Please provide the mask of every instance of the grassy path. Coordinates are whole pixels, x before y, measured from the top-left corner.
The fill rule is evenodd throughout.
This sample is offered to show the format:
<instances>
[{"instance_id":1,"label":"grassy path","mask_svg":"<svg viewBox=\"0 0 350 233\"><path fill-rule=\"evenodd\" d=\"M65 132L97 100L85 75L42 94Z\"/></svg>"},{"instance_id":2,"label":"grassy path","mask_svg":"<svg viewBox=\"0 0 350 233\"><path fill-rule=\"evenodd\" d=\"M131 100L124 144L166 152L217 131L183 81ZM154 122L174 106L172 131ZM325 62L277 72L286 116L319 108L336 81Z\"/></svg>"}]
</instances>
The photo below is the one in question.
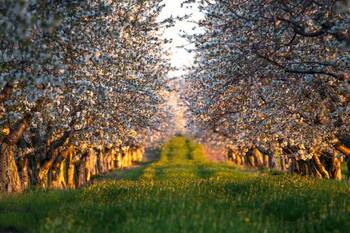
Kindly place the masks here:
<instances>
[{"instance_id":1,"label":"grassy path","mask_svg":"<svg viewBox=\"0 0 350 233\"><path fill-rule=\"evenodd\" d=\"M213 163L205 160L201 146L182 137L176 137L163 146L159 161L122 173L120 179L109 179L108 176L101 179L93 185L80 190L64 191L33 191L13 197L0 197L0 232L72 232L76 233L83 232L107 232L164 233L181 232L185 233L198 232L350 232L350 189L348 184L344 182L314 180L295 176L276 175L238 171L227 165Z\"/></svg>"}]
</instances>

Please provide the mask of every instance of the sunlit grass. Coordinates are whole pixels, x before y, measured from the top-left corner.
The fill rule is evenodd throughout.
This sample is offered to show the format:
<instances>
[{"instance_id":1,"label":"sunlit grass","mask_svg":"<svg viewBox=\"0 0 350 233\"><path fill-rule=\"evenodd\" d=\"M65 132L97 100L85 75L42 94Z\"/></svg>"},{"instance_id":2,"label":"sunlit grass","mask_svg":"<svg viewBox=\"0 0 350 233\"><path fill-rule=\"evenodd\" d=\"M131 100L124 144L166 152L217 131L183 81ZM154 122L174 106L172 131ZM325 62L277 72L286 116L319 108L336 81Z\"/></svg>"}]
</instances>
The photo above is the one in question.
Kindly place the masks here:
<instances>
[{"instance_id":1,"label":"sunlit grass","mask_svg":"<svg viewBox=\"0 0 350 233\"><path fill-rule=\"evenodd\" d=\"M201 145L182 137L175 137L162 147L159 161L139 168L118 174L119 179L103 178L91 186L76 191L34 191L11 197L3 197L0 201L0 231L10 227L20 232L147 232L151 233L164 232L301 232L350 232L350 187L346 182L328 181L303 178L298 176L276 175L265 173L246 172L235 169L229 165L212 163L206 160Z\"/></svg>"}]
</instances>

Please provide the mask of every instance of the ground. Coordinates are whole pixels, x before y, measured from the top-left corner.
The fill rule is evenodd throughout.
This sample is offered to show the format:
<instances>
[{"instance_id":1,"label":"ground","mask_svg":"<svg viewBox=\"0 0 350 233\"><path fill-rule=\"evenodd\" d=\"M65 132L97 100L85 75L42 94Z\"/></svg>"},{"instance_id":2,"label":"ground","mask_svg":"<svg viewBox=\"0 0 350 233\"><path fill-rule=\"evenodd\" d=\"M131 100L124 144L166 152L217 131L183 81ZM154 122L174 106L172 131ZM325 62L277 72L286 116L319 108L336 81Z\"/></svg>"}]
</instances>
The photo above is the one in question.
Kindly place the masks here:
<instances>
[{"instance_id":1,"label":"ground","mask_svg":"<svg viewBox=\"0 0 350 233\"><path fill-rule=\"evenodd\" d=\"M191 140L181 137L176 137L163 146L156 161L150 161L133 169L97 177L92 185L78 190L54 191L31 190L23 194L0 197L0 232L109 232L143 232L147 233L200 232L350 232L350 183L312 179L264 171L242 171L225 164L209 161L202 146Z\"/></svg>"}]
</instances>

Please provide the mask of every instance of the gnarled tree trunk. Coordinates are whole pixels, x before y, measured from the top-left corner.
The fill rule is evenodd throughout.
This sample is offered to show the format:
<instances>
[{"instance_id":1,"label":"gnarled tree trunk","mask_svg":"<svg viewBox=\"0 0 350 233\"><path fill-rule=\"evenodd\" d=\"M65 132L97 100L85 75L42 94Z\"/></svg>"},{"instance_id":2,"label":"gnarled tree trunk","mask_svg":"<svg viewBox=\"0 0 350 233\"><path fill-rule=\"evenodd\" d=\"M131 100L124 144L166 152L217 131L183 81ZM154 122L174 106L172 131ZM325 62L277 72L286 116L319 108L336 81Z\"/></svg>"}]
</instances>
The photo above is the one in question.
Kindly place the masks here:
<instances>
[{"instance_id":1,"label":"gnarled tree trunk","mask_svg":"<svg viewBox=\"0 0 350 233\"><path fill-rule=\"evenodd\" d=\"M313 155L313 159L315 166L317 170L321 175L324 178L329 179L330 177L329 173L328 172L325 168L323 164L321 162L318 155L314 154Z\"/></svg>"},{"instance_id":2,"label":"gnarled tree trunk","mask_svg":"<svg viewBox=\"0 0 350 233\"><path fill-rule=\"evenodd\" d=\"M58 189L62 189L66 188L65 170L65 166L66 162L64 158L62 161L56 163L53 168L52 171L52 180L50 186L51 188Z\"/></svg>"},{"instance_id":3,"label":"gnarled tree trunk","mask_svg":"<svg viewBox=\"0 0 350 233\"><path fill-rule=\"evenodd\" d=\"M13 130L11 130L9 134L4 140L1 145L0 158L0 192L10 192L8 193L17 192L21 192L23 189L21 185L21 182L14 156L15 145L22 136L25 131L29 125L29 123L32 117L31 114L26 114L24 118L20 121L16 125Z\"/></svg>"},{"instance_id":4,"label":"gnarled tree trunk","mask_svg":"<svg viewBox=\"0 0 350 233\"><path fill-rule=\"evenodd\" d=\"M1 146L0 163L0 192L6 192L10 193L17 192L21 192L22 190L21 181L18 173L18 169L14 158L14 145L11 145L7 143L3 143Z\"/></svg>"},{"instance_id":5,"label":"gnarled tree trunk","mask_svg":"<svg viewBox=\"0 0 350 233\"><path fill-rule=\"evenodd\" d=\"M39 169L38 174L37 181L40 186L45 188L49 187L49 179L48 175L50 170L54 164L55 160L61 155L60 152L59 148L63 146L65 144L72 132L73 131L67 131L63 133L63 134L60 138L55 141L51 143L49 151L47 157L47 159L42 165ZM68 156L68 152L66 155Z\"/></svg>"}]
</instances>

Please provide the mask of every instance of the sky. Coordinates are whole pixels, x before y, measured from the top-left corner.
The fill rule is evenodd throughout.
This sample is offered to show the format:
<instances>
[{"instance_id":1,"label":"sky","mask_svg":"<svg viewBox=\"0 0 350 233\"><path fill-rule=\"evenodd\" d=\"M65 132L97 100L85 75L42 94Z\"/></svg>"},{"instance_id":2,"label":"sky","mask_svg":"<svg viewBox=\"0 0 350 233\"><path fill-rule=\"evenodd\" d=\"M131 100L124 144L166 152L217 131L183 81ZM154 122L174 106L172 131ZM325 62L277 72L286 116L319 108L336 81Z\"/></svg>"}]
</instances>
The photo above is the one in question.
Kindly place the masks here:
<instances>
[{"instance_id":1,"label":"sky","mask_svg":"<svg viewBox=\"0 0 350 233\"><path fill-rule=\"evenodd\" d=\"M198 21L202 16L202 15L196 7L188 8L181 8L181 4L183 0L165 0L163 1L166 5L161 14L159 19L164 19L171 16L182 16L186 14L193 14L191 18L187 20L181 22L177 22L175 26L166 30L164 34L164 38L173 39L173 43L169 45L171 52L171 62L173 66L179 68L179 71L169 74L175 76L183 74L182 68L184 68L189 65L193 63L193 54L188 53L184 48L178 48L178 46L187 45L186 48L191 48L193 45L189 45L187 41L179 35L183 31L189 33L198 32L198 29L194 30L191 29L196 25L187 21L192 20Z\"/></svg>"},{"instance_id":2,"label":"sky","mask_svg":"<svg viewBox=\"0 0 350 233\"><path fill-rule=\"evenodd\" d=\"M170 44L168 44L170 50L171 58L170 57L172 66L178 68L178 71L170 72L168 76L170 79L174 79L173 84L180 90L171 92L168 98L167 105L174 116L174 121L175 127L177 131L182 133L186 133L185 127L186 121L184 114L186 110L183 105L180 96L182 79L181 76L185 73L184 69L192 64L194 59L193 54L188 53L184 48L179 48L179 46L186 45L186 48L190 49L194 47L188 43L188 41L180 36L181 32L191 33L189 34L200 32L197 30L193 30L195 24L188 21L198 21L202 16L197 7L189 8L181 8L181 4L183 0L165 0L162 2L166 4L159 18L163 20L171 16L175 17L179 16L183 16L187 14L192 14L190 19L179 22L177 22L175 26L167 29L164 34L164 39L171 39L174 41Z\"/></svg>"}]
</instances>

